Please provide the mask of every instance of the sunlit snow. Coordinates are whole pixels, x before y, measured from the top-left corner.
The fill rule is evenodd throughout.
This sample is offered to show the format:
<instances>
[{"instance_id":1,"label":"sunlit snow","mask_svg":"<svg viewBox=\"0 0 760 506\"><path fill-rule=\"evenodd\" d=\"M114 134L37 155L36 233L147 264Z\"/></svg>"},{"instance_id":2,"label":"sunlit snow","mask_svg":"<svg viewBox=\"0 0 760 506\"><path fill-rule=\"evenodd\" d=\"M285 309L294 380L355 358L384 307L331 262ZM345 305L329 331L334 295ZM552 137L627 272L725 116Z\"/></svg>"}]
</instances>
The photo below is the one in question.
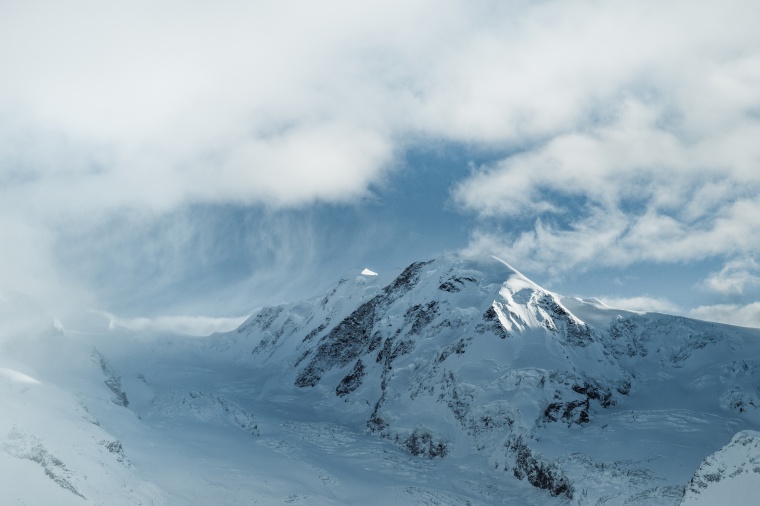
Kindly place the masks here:
<instances>
[{"instance_id":1,"label":"sunlit snow","mask_svg":"<svg viewBox=\"0 0 760 506\"><path fill-rule=\"evenodd\" d=\"M51 327L41 334L20 334L0 342L0 476L2 504L110 505L261 504L436 504L440 505L651 504L716 504L730 496L732 504L751 504L758 491L760 403L756 381L760 371L760 332L654 313L636 314L550 293L502 263L441 259L412 264L395 278L371 277L360 283L343 279L324 295L298 303L259 309L236 330L203 338L131 330L87 332Z\"/></svg>"}]
</instances>

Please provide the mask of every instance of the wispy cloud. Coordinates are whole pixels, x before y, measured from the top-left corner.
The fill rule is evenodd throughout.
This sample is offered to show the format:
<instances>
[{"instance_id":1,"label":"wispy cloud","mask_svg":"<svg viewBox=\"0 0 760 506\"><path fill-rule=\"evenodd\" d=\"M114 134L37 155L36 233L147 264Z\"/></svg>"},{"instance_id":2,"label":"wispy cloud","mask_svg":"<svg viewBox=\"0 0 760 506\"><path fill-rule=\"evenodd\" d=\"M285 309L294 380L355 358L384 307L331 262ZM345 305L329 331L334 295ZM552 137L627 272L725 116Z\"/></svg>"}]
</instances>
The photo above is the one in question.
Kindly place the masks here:
<instances>
[{"instance_id":1,"label":"wispy cloud","mask_svg":"<svg viewBox=\"0 0 760 506\"><path fill-rule=\"evenodd\" d=\"M454 196L463 207L477 211L485 218L540 216L532 230L499 240L523 259L536 259L537 263L562 269L592 265L627 265L640 261L673 262L698 260L715 256L747 255L760 248L760 238L754 232L760 225L760 171L751 170L760 154L756 145L744 141L749 130L760 134L760 123L738 111L732 130L723 135L713 132L711 124L687 140L658 125L663 119L646 113L644 123L629 129L624 118L586 133L563 134L540 146L477 171L455 189ZM474 243L482 242L489 233L485 230L474 236ZM689 120L689 128L697 130L700 125ZM760 98L746 106L760 105ZM633 109L653 107L636 104Z\"/></svg>"},{"instance_id":2,"label":"wispy cloud","mask_svg":"<svg viewBox=\"0 0 760 506\"><path fill-rule=\"evenodd\" d=\"M301 210L315 203L356 202L387 182L404 150L431 142L449 142L517 154L474 170L452 193L463 210L502 223L518 217L532 226L496 235L487 226L474 234L471 248L499 246L510 249L513 261L549 269L695 259L757 251L760 222L760 146L760 64L757 3L747 0L697 4L684 0L603 3L579 0L465 2L460 0L283 2L223 1L215 4L137 1L123 4L48 1L7 5L0 23L0 213L0 285L54 299L101 299L102 291L77 285L82 271L99 272L104 286L138 275L170 280L205 261L174 264L184 247L197 247L211 258L223 258L192 210L205 206L260 206ZM186 228L142 248L137 242L175 213L191 215ZM78 250L82 263L75 274L69 271ZM90 248L106 253L106 262L86 253Z\"/></svg>"},{"instance_id":3,"label":"wispy cloud","mask_svg":"<svg viewBox=\"0 0 760 506\"><path fill-rule=\"evenodd\" d=\"M110 328L123 327L135 331L143 331L160 333L165 332L184 334L194 336L207 336L215 332L225 332L233 330L245 321L248 316L222 318L218 317L208 317L192 315L185 315L165 316L150 318L143 317L131 318L122 318L106 312L97 313L108 319Z\"/></svg>"},{"instance_id":4,"label":"wispy cloud","mask_svg":"<svg viewBox=\"0 0 760 506\"><path fill-rule=\"evenodd\" d=\"M760 301L746 305L732 304L723 304L703 306L698 307L690 311L689 316L699 319L749 327L760 327Z\"/></svg>"},{"instance_id":5,"label":"wispy cloud","mask_svg":"<svg viewBox=\"0 0 760 506\"><path fill-rule=\"evenodd\" d=\"M613 308L634 311L656 312L668 314L679 314L683 312L676 304L664 298L641 296L636 297L629 297L625 298L615 297L600 297L599 299L606 305Z\"/></svg>"},{"instance_id":6,"label":"wispy cloud","mask_svg":"<svg viewBox=\"0 0 760 506\"><path fill-rule=\"evenodd\" d=\"M644 4L623 6L613 3L581 19L572 16L553 18L564 10L554 4L545 4L556 31L543 41L562 41L563 64L541 68L545 78L529 76L537 95L553 105L555 97L540 92L558 82L563 102L575 104L571 115L561 106L554 115L528 100L524 110L528 118L543 118L543 139L523 145L516 154L479 168L453 189L453 196L463 209L477 213L488 224L474 234L470 249L495 245L541 270L563 270L601 265L623 266L642 261L667 262L691 261L717 256L731 257L758 250L759 236L753 232L760 224L760 173L757 169L760 147L749 139L760 135L760 54L756 51L758 36L740 18L752 7L735 2L719 13L704 4L693 11L678 1L658 5L658 16L650 16ZM534 221L527 231L505 234L491 232L492 224L516 219ZM538 56L542 46L537 44L523 54ZM725 31L724 39L714 35Z\"/></svg>"},{"instance_id":7,"label":"wispy cloud","mask_svg":"<svg viewBox=\"0 0 760 506\"><path fill-rule=\"evenodd\" d=\"M723 268L718 272L713 272L705 279L701 285L704 289L726 295L742 295L747 288L760 286L760 276L757 275L760 271L760 266L752 257L733 260L725 264Z\"/></svg>"}]
</instances>

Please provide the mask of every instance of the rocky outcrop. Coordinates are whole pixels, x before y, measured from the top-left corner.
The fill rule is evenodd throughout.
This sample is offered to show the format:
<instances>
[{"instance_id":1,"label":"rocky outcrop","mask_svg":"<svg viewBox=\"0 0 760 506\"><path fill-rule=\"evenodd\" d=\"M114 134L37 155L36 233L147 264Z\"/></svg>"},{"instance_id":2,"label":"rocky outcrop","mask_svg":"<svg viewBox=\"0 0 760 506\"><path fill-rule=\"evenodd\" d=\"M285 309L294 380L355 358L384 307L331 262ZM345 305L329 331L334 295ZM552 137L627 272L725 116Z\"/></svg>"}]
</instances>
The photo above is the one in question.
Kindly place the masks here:
<instances>
[{"instance_id":1,"label":"rocky outcrop","mask_svg":"<svg viewBox=\"0 0 760 506\"><path fill-rule=\"evenodd\" d=\"M507 446L514 459L511 468L515 477L521 480L526 480L535 487L546 490L553 496L563 496L569 499L573 498L574 489L564 474L555 463L548 461L539 455L535 454L521 436L510 438Z\"/></svg>"},{"instance_id":2,"label":"rocky outcrop","mask_svg":"<svg viewBox=\"0 0 760 506\"><path fill-rule=\"evenodd\" d=\"M47 477L63 489L83 499L86 499L79 491L74 482L74 475L62 461L47 449L41 440L36 437L14 427L8 434L2 446L3 450L13 457L29 460L39 465Z\"/></svg>"},{"instance_id":3,"label":"rocky outcrop","mask_svg":"<svg viewBox=\"0 0 760 506\"><path fill-rule=\"evenodd\" d=\"M120 377L105 357L96 349L94 349L92 355L93 359L98 363L105 378L104 383L114 395L113 402L118 405L124 407L129 407L129 402L126 393L122 387Z\"/></svg>"}]
</instances>

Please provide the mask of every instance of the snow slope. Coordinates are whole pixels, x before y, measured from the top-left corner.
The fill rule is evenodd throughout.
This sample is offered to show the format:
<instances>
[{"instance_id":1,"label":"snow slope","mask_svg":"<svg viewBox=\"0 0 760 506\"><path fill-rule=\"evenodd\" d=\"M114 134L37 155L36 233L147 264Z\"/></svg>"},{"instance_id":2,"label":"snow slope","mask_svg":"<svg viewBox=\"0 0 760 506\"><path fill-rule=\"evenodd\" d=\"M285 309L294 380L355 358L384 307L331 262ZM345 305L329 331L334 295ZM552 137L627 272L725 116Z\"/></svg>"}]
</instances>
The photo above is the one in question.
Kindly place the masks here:
<instances>
[{"instance_id":1,"label":"snow slope","mask_svg":"<svg viewBox=\"0 0 760 506\"><path fill-rule=\"evenodd\" d=\"M751 504L757 504L760 487L760 433L753 431L741 431L727 445L709 457L702 463L687 487L682 505Z\"/></svg>"},{"instance_id":2,"label":"snow slope","mask_svg":"<svg viewBox=\"0 0 760 506\"><path fill-rule=\"evenodd\" d=\"M759 428L760 332L667 315L616 310L592 301L561 297L536 285L507 264L494 259L474 261L454 257L414 263L400 273L350 276L319 298L259 310L235 331L202 338L134 333L121 329L87 334L51 329L35 337L25 335L3 341L0 356L0 392L6 406L0 416L0 493L8 504L389 504L681 504L726 494L708 479L711 454L732 464L720 467L746 498L760 491L749 470L756 455L737 442Z\"/></svg>"}]
</instances>

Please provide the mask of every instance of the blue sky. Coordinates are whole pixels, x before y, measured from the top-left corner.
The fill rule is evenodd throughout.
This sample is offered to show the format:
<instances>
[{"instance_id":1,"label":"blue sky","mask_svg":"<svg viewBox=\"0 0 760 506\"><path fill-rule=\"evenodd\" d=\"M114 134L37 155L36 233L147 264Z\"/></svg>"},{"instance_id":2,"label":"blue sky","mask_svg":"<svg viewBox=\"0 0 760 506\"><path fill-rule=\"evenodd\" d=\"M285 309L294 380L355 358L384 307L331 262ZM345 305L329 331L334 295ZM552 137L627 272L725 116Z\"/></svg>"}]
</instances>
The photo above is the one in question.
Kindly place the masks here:
<instances>
[{"instance_id":1,"label":"blue sky","mask_svg":"<svg viewBox=\"0 0 760 506\"><path fill-rule=\"evenodd\" d=\"M500 256L547 288L568 295L595 296L619 307L661 311L760 327L760 39L754 21L760 17L758 2L616 1L439 1L215 2L138 1L113 5L82 1L4 5L0 27L0 215L0 293L5 300L23 295L65 322L69 315L93 308L132 326L171 326L199 332L227 326L260 305L316 295L341 276L366 266L380 272L444 253Z\"/></svg>"}]
</instances>

